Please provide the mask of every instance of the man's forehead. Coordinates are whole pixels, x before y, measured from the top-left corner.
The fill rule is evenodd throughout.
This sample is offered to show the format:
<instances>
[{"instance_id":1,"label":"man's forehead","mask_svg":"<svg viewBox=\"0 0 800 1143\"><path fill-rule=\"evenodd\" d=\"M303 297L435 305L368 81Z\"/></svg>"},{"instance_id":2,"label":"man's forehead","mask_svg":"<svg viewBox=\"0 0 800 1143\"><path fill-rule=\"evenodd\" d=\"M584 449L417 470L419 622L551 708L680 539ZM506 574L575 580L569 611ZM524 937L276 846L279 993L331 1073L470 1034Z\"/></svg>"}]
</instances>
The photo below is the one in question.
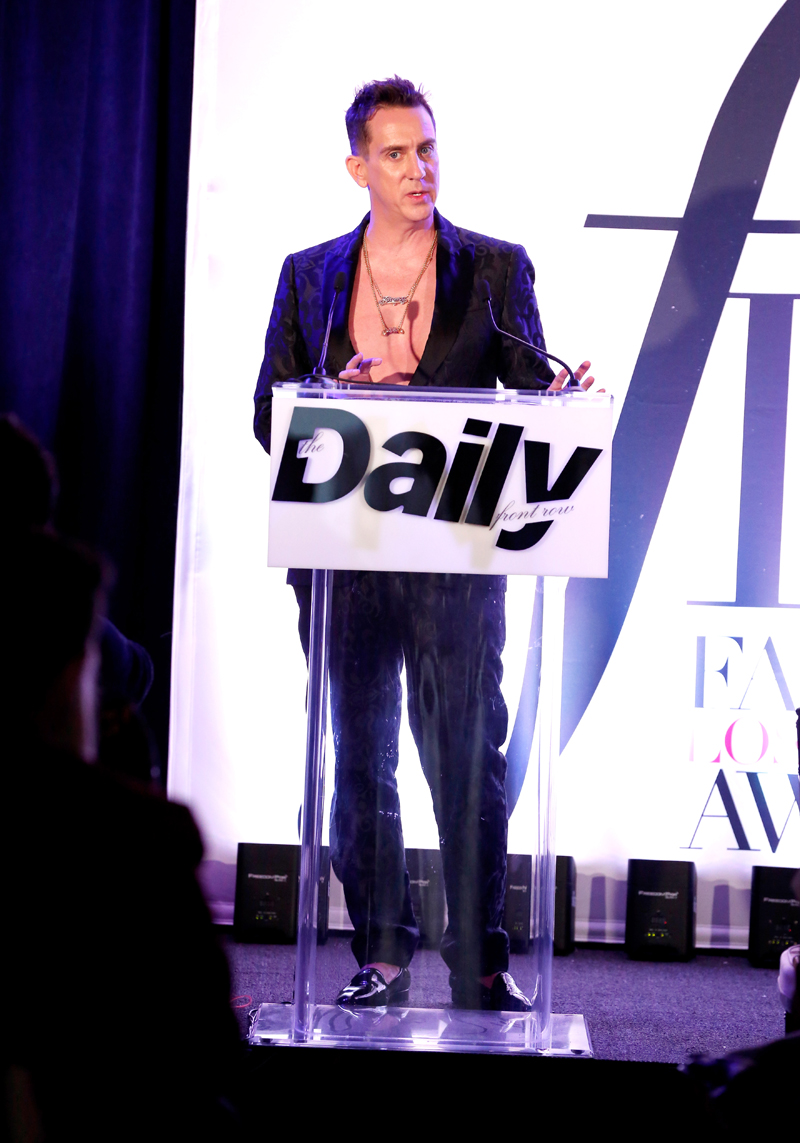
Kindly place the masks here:
<instances>
[{"instance_id":1,"label":"man's forehead","mask_svg":"<svg viewBox=\"0 0 800 1143\"><path fill-rule=\"evenodd\" d=\"M370 150L382 150L393 144L403 145L408 143L416 145L426 140L434 140L436 136L434 123L424 107L390 107L380 107L366 124L367 128Z\"/></svg>"}]
</instances>

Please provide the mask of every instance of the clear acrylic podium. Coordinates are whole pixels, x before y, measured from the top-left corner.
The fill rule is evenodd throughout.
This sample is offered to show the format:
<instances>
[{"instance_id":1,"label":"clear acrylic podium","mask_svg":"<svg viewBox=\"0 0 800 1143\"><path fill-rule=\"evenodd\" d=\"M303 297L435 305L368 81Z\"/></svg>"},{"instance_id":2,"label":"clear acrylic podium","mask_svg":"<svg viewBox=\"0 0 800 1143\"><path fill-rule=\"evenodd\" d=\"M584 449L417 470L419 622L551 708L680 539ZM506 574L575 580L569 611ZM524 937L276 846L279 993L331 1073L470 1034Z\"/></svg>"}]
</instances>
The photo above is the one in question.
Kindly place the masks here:
<instances>
[{"instance_id":1,"label":"clear acrylic podium","mask_svg":"<svg viewBox=\"0 0 800 1143\"><path fill-rule=\"evenodd\" d=\"M273 556L273 528L296 546L308 542L333 565L311 573L305 781L301 823L301 866L293 1004L262 1003L253 1014L250 1044L284 1044L589 1056L592 1048L583 1016L551 1013L555 878L553 778L559 753L564 595L574 556L538 545L572 510L589 481L569 468L579 453L593 454L583 465L597 484L596 501L583 514L599 525L588 544L607 548L611 398L570 393L338 384L321 379L313 384L288 383L276 387L274 397L270 564L310 567L303 549L298 562ZM505 695L511 717L503 750L510 763L505 785L509 808L509 876L505 897L505 926L512 935L510 971L533 1005L529 1014L459 1009L447 1003L446 972L434 947L417 950L411 963L412 989L408 1007L355 1008L336 1005L329 972L320 971L329 946L317 944L318 895L325 822L326 747L329 762L334 747L328 730L331 615L337 606L333 572L402 577L494 575L493 554L469 547L474 537L512 550L526 547L527 565L539 563L548 574L527 575L522 606L524 632L515 631L516 664L504 668L517 693ZM580 426L565 445L552 441L553 461L541 477L541 443L527 444L533 425ZM432 709L449 699L433 651L425 684ZM314 451L322 452L324 430L341 450L315 470ZM318 508L360 511L364 517L333 517L327 538ZM365 470L379 452L387 470L364 477ZM470 441L446 439L449 424L457 424ZM359 968L354 958L337 981L343 986ZM408 703L409 678L403 675L403 707ZM573 449L574 439L587 440L595 447ZM334 619L334 638L343 639L341 625ZM579 549L586 547L573 521Z\"/></svg>"}]
</instances>

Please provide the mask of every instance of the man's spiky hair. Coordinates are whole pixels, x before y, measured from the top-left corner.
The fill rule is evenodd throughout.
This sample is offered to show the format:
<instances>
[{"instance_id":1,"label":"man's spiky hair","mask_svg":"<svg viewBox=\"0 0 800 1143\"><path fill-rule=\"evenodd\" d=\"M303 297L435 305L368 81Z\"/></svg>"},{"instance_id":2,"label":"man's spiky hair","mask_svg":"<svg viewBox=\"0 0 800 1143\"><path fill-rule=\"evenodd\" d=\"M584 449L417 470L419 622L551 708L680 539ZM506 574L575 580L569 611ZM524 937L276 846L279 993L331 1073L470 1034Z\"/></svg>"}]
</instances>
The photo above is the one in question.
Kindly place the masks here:
<instances>
[{"instance_id":1,"label":"man's spiky hair","mask_svg":"<svg viewBox=\"0 0 800 1143\"><path fill-rule=\"evenodd\" d=\"M426 94L421 87L417 88L409 81L396 75L394 77L368 83L358 90L351 105L346 113L346 126L352 154L366 155L369 144L369 135L368 124L379 108L386 107L422 107L426 110L435 126L435 119L428 103Z\"/></svg>"}]
</instances>

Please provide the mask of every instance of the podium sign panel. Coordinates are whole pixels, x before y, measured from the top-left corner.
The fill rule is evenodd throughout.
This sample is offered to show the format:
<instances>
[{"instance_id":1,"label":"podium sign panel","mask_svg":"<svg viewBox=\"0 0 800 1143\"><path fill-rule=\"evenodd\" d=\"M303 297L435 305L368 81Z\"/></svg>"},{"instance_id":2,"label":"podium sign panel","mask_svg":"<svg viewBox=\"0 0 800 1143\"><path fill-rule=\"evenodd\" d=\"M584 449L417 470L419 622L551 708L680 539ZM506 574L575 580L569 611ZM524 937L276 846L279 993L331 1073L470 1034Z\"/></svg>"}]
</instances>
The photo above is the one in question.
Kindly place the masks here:
<instances>
[{"instance_id":1,"label":"podium sign panel","mask_svg":"<svg viewBox=\"0 0 800 1143\"><path fill-rule=\"evenodd\" d=\"M611 402L604 399L510 391L445 391L449 397L424 400L419 392L393 386L390 399L384 386L354 395L323 389L306 398L307 389L276 389L273 412L269 561L271 566L357 570L606 577L607 573L611 424Z\"/></svg>"}]
</instances>

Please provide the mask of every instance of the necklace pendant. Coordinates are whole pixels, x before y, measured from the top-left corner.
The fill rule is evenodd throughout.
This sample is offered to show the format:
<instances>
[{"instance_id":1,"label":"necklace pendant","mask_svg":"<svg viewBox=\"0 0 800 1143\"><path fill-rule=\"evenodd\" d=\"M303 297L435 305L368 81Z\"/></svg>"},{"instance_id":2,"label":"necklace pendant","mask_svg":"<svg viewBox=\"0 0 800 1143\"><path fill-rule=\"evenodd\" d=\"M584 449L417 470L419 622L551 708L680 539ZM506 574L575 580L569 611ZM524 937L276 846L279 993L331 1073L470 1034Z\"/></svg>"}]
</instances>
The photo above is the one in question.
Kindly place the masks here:
<instances>
[{"instance_id":1,"label":"necklace pendant","mask_svg":"<svg viewBox=\"0 0 800 1143\"><path fill-rule=\"evenodd\" d=\"M379 306L393 305L394 306L406 304L409 299L407 295L401 297L383 296L377 301Z\"/></svg>"},{"instance_id":2,"label":"necklace pendant","mask_svg":"<svg viewBox=\"0 0 800 1143\"><path fill-rule=\"evenodd\" d=\"M386 337L392 334L404 334L404 329L401 327L388 327L382 332L382 336Z\"/></svg>"}]
</instances>

